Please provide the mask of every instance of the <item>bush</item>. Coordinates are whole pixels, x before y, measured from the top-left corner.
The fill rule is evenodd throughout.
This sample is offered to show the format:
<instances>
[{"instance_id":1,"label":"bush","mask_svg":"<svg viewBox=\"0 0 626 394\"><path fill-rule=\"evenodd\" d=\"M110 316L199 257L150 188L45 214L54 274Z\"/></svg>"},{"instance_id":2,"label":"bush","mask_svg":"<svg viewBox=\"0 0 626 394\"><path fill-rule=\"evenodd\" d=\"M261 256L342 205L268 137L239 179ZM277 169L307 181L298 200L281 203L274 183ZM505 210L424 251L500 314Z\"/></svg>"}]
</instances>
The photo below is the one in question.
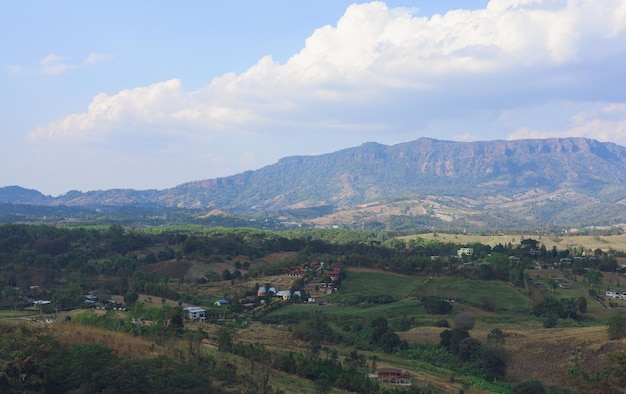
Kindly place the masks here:
<instances>
[{"instance_id":1,"label":"bush","mask_svg":"<svg viewBox=\"0 0 626 394\"><path fill-rule=\"evenodd\" d=\"M608 339L613 340L620 339L626 337L626 314L621 311L615 314L609 319L608 324Z\"/></svg>"},{"instance_id":2,"label":"bush","mask_svg":"<svg viewBox=\"0 0 626 394\"><path fill-rule=\"evenodd\" d=\"M446 319L442 319L437 321L436 321L434 325L436 327L441 327L448 328L450 327L450 323Z\"/></svg>"},{"instance_id":3,"label":"bush","mask_svg":"<svg viewBox=\"0 0 626 394\"><path fill-rule=\"evenodd\" d=\"M535 380L530 380L518 384L514 386L511 391L511 394L545 394L546 390L545 386L539 381Z\"/></svg>"},{"instance_id":4,"label":"bush","mask_svg":"<svg viewBox=\"0 0 626 394\"><path fill-rule=\"evenodd\" d=\"M439 314L437 315L447 314L451 312L453 308L451 304L436 297L425 297L421 300L427 313L432 314Z\"/></svg>"},{"instance_id":5,"label":"bush","mask_svg":"<svg viewBox=\"0 0 626 394\"><path fill-rule=\"evenodd\" d=\"M467 331L472 330L475 325L475 318L473 314L469 312L461 312L455 317L454 322L454 326L462 330Z\"/></svg>"},{"instance_id":6,"label":"bush","mask_svg":"<svg viewBox=\"0 0 626 394\"><path fill-rule=\"evenodd\" d=\"M544 316L543 323L543 327L546 328L555 328L558 322L558 316L555 314L547 314L549 315Z\"/></svg>"}]
</instances>

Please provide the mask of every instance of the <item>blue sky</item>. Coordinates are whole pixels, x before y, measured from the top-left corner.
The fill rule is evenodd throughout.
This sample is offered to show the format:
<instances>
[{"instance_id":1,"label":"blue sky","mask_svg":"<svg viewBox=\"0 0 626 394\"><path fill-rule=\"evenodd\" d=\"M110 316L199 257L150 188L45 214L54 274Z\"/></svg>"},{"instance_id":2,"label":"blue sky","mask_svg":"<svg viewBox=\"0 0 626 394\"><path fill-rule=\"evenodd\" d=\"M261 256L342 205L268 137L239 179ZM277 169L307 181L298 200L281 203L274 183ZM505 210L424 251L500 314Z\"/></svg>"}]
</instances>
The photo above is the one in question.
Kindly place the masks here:
<instances>
[{"instance_id":1,"label":"blue sky","mask_svg":"<svg viewBox=\"0 0 626 394\"><path fill-rule=\"evenodd\" d=\"M389 145L424 137L462 141L562 137L585 137L626 145L626 3L621 0L504 0L351 2L339 0L163 1L8 1L0 2L0 142L0 186L18 185L56 196L71 190L85 191L111 188L164 189L189 181L221 177L269 165L286 156L323 154L373 141Z\"/></svg>"}]
</instances>

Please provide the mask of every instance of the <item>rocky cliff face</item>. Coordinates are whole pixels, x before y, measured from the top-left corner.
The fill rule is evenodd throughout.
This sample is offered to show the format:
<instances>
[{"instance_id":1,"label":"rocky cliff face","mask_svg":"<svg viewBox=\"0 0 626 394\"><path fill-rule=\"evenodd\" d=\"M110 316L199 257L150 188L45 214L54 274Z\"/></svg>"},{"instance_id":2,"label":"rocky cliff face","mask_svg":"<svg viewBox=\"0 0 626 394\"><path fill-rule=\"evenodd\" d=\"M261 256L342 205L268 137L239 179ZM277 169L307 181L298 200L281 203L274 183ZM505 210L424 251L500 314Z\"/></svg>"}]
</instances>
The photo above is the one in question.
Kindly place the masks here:
<instances>
[{"instance_id":1,"label":"rocky cliff face","mask_svg":"<svg viewBox=\"0 0 626 394\"><path fill-rule=\"evenodd\" d=\"M580 138L474 142L453 142L423 138L414 141L390 146L371 143L323 155L287 157L270 166L226 177L187 183L165 190L109 190L86 192L71 192L56 198L43 196L39 192L7 188L0 189L0 200L20 203L70 205L144 205L158 203L167 206L186 208L216 208L237 212L259 209L273 211L325 206L347 209L362 204L385 200L419 196L443 199L476 212L488 208L492 214L497 211L547 219L569 209L598 217L621 215L626 199L626 148L615 144Z\"/></svg>"}]
</instances>

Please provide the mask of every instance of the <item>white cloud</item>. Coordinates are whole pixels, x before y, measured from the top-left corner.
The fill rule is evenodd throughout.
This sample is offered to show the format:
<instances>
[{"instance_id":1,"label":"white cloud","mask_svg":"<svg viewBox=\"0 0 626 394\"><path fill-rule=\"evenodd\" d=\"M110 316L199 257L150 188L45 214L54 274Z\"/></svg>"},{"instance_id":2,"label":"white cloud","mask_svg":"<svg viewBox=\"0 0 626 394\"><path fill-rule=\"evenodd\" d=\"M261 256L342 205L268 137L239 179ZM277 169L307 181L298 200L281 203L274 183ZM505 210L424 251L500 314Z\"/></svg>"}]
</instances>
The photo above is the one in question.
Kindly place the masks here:
<instances>
[{"instance_id":1,"label":"white cloud","mask_svg":"<svg viewBox=\"0 0 626 394\"><path fill-rule=\"evenodd\" d=\"M38 71L43 74L50 75L54 75L61 74L75 67L68 63L68 59L67 57L54 54L50 54L42 58L39 62L39 67Z\"/></svg>"},{"instance_id":2,"label":"white cloud","mask_svg":"<svg viewBox=\"0 0 626 394\"><path fill-rule=\"evenodd\" d=\"M594 110L574 114L563 128L559 130L539 130L523 127L508 136L508 139L514 139L576 137L583 137L608 142L614 142L626 146L626 103L610 103L601 106ZM593 104L589 107L595 107Z\"/></svg>"},{"instance_id":3,"label":"white cloud","mask_svg":"<svg viewBox=\"0 0 626 394\"><path fill-rule=\"evenodd\" d=\"M283 133L296 129L300 133L317 133L321 130L350 133L362 130L408 132L437 119L460 118L476 112L500 111L553 100L590 99L608 100L609 94L624 94L614 80L623 72L608 64L626 64L626 8L621 0L586 1L492 0L484 10L457 10L427 18L413 16L412 10L401 8L389 9L382 1L351 5L335 26L323 26L311 34L302 50L282 65L267 56L241 74L227 74L214 79L206 88L187 92L178 79L125 90L113 95L101 93L93 99L87 110L41 126L29 134L30 141L44 140L94 138L105 139L109 133L116 136L138 133L175 134L195 138L208 138L216 133L236 133L240 135ZM50 71L61 72L69 67L64 58L50 57ZM102 54L91 54L84 63L103 60ZM472 138L467 134L455 138ZM572 127L571 132L584 132Z\"/></svg>"},{"instance_id":4,"label":"white cloud","mask_svg":"<svg viewBox=\"0 0 626 394\"><path fill-rule=\"evenodd\" d=\"M480 139L476 136L470 133L464 133L462 134L453 136L452 140L466 142L479 140Z\"/></svg>"},{"instance_id":5,"label":"white cloud","mask_svg":"<svg viewBox=\"0 0 626 394\"><path fill-rule=\"evenodd\" d=\"M99 63L110 60L113 57L109 54L93 52L88 55L82 63L91 65Z\"/></svg>"},{"instance_id":6,"label":"white cloud","mask_svg":"<svg viewBox=\"0 0 626 394\"><path fill-rule=\"evenodd\" d=\"M16 76L33 74L48 75L60 75L85 65L94 65L109 60L113 57L109 54L93 52L89 54L82 63L73 63L69 57L51 53L40 59L37 66L27 67L17 64L8 65L7 69L10 74Z\"/></svg>"}]
</instances>

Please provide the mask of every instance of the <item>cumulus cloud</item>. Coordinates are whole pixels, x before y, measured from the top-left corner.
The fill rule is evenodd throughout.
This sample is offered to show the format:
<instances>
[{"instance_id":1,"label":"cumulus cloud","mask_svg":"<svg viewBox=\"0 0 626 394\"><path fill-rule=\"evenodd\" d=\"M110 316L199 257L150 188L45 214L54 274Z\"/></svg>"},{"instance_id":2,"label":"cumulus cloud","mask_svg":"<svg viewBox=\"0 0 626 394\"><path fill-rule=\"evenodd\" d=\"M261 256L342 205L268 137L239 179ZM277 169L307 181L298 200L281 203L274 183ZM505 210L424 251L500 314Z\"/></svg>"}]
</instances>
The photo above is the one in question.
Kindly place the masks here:
<instances>
[{"instance_id":1,"label":"cumulus cloud","mask_svg":"<svg viewBox=\"0 0 626 394\"><path fill-rule=\"evenodd\" d=\"M599 107L589 111L577 113L569 119L566 126L559 130L539 130L523 127L508 136L508 139L549 138L574 137L581 137L594 139L607 142L614 142L622 145L626 145L626 103L609 103L601 106L590 104L590 108Z\"/></svg>"},{"instance_id":2,"label":"cumulus cloud","mask_svg":"<svg viewBox=\"0 0 626 394\"><path fill-rule=\"evenodd\" d=\"M437 119L460 118L479 112L508 110L555 100L590 100L609 101L624 93L614 82L623 72L613 65L626 63L626 3L620 0L586 1L542 0L491 0L484 10L457 10L427 18L414 14L414 10L403 8L389 9L382 1L351 5L334 26L328 25L315 30L307 40L303 49L281 65L268 55L241 74L228 74L215 78L207 87L188 92L177 79L125 90L113 95L100 94L93 99L87 110L40 126L29 134L30 141L63 139L106 138L108 133L145 133L147 129L155 133L184 135L191 139L219 133L264 134L296 129L301 132L327 130L336 132L377 131L411 132ZM61 72L69 67L63 57L48 58L50 72ZM587 119L584 125L572 126L567 132L582 133L585 128L604 126ZM450 137L467 140L471 135L457 129ZM91 54L84 63L102 60L101 54ZM533 134L522 127L511 136Z\"/></svg>"}]
</instances>

